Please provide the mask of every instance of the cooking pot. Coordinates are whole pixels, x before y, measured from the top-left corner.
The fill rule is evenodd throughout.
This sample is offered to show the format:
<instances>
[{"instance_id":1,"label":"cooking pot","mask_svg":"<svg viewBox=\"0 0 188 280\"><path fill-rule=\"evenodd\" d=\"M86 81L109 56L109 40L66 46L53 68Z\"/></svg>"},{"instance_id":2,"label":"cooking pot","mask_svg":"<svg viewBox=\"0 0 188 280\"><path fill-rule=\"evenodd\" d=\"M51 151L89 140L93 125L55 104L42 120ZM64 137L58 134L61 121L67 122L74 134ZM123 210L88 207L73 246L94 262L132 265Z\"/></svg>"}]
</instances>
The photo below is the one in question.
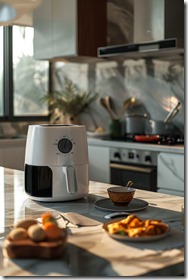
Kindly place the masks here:
<instances>
[{"instance_id":1,"label":"cooking pot","mask_svg":"<svg viewBox=\"0 0 188 280\"><path fill-rule=\"evenodd\" d=\"M159 134L160 135L168 135L166 136L173 134L174 128L174 127L173 123L169 122L165 123L164 121L152 120L147 120L145 126L146 127L145 132L146 134L153 135Z\"/></svg>"},{"instance_id":2,"label":"cooking pot","mask_svg":"<svg viewBox=\"0 0 188 280\"><path fill-rule=\"evenodd\" d=\"M147 115L145 114L141 115L135 114L126 114L124 118L123 125L123 134L144 134L145 132L145 125L147 117Z\"/></svg>"}]
</instances>

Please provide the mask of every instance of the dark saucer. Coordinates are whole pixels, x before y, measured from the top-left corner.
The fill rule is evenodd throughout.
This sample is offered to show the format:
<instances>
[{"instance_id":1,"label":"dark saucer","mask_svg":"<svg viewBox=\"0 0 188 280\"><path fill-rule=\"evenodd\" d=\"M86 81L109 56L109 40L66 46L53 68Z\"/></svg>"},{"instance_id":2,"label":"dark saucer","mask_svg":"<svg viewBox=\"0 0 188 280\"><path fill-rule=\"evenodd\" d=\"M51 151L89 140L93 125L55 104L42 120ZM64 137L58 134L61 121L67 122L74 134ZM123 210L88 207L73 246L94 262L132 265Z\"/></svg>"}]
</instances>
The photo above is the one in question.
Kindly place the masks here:
<instances>
[{"instance_id":1,"label":"dark saucer","mask_svg":"<svg viewBox=\"0 0 188 280\"><path fill-rule=\"evenodd\" d=\"M133 199L128 205L124 205L120 204L116 205L108 198L104 198L106 199L100 199L96 201L95 202L95 208L102 211L116 212L121 211L131 212L140 211L146 209L148 205L148 202L141 199L139 199L133 198Z\"/></svg>"},{"instance_id":2,"label":"dark saucer","mask_svg":"<svg viewBox=\"0 0 188 280\"><path fill-rule=\"evenodd\" d=\"M114 202L112 203L116 206L128 206L131 202L126 203L122 202L121 204L121 202L117 203L118 202Z\"/></svg>"}]
</instances>

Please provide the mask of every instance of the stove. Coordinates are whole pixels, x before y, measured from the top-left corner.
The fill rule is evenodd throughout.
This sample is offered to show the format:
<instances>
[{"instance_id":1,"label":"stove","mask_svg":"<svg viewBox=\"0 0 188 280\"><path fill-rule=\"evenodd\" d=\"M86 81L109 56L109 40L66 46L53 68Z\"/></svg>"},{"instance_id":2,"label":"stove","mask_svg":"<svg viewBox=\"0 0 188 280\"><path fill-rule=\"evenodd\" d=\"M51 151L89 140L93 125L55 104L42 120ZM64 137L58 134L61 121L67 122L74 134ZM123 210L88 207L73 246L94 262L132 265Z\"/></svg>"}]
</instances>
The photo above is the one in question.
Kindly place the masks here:
<instances>
[{"instance_id":1,"label":"stove","mask_svg":"<svg viewBox=\"0 0 188 280\"><path fill-rule=\"evenodd\" d=\"M164 145L184 145L184 137L182 136L176 135L178 136L161 136L159 141L158 144L161 145L159 144Z\"/></svg>"},{"instance_id":2,"label":"stove","mask_svg":"<svg viewBox=\"0 0 188 280\"><path fill-rule=\"evenodd\" d=\"M162 145L184 145L184 136L180 135L167 136L165 135L138 135L128 134L124 137L118 138L104 137L103 140L118 141L125 142L138 143ZM148 142L148 137L147 139L146 137L147 141L141 140L143 141L137 141L135 138L135 136L146 136L151 137L149 141Z\"/></svg>"},{"instance_id":3,"label":"stove","mask_svg":"<svg viewBox=\"0 0 188 280\"><path fill-rule=\"evenodd\" d=\"M148 144L144 146L143 145L143 149L138 149L132 145L128 148L129 147L124 147L110 148L110 183L117 185L124 185L130 180L134 181L134 188L135 188L157 192L157 172L158 156L158 152L154 150L148 150L147 146L151 144L156 145L172 145L177 146L184 145L184 137L181 135L166 136L162 135L138 135L141 137L135 137L136 135L125 135L127 136L117 139L107 138L103 140L117 141L141 144ZM140 142L138 142L138 138L143 140ZM146 142L142 141L146 138L147 140ZM148 138L150 139L148 142Z\"/></svg>"}]
</instances>

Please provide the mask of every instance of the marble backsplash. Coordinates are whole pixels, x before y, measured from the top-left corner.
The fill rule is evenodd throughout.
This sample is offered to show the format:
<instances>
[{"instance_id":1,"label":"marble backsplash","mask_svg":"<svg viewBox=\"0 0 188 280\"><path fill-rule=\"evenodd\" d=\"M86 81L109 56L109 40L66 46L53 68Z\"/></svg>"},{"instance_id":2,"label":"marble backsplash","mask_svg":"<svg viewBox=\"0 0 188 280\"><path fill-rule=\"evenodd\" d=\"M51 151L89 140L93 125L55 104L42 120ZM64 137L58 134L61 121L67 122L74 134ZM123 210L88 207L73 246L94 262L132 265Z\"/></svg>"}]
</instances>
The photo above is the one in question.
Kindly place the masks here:
<instances>
[{"instance_id":1,"label":"marble backsplash","mask_svg":"<svg viewBox=\"0 0 188 280\"><path fill-rule=\"evenodd\" d=\"M121 113L123 108L123 102L131 97L135 97L137 101L137 105L131 109L131 113L137 113L141 114L146 113L149 119L158 120L164 120L171 109L180 101L181 105L180 110L173 120L174 125L180 130L183 135L184 131L184 63L183 59L170 61L156 60L140 59L138 60L103 60L100 62L85 64L81 64L56 62L54 66L54 84L56 89L59 90L63 87L63 79L65 76L74 81L75 84L80 88L86 90L98 92L99 97L94 103L90 105L89 110L83 113L80 117L80 123L85 124L88 130L92 131L98 126L102 126L107 132L109 128L110 118L108 114L99 102L100 97L110 96L112 100L114 110L122 122L124 118L124 114ZM130 113L129 109L124 113Z\"/></svg>"}]
</instances>

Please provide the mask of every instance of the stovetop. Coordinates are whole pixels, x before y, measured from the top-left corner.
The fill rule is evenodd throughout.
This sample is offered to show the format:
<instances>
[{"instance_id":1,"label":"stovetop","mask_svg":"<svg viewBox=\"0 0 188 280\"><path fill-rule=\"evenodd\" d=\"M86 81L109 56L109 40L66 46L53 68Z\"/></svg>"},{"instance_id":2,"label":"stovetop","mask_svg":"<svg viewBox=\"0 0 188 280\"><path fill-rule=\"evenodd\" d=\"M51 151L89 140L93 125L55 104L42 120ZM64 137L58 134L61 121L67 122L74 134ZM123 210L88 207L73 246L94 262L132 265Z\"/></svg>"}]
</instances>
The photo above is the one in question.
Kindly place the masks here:
<instances>
[{"instance_id":1,"label":"stovetop","mask_svg":"<svg viewBox=\"0 0 188 280\"><path fill-rule=\"evenodd\" d=\"M183 147L184 143L184 136L180 135L174 135L170 136L162 135L158 135L155 140L147 141L139 141L135 140L135 135L126 135L126 136L119 138L111 138L110 136L102 138L104 140L117 141L133 143L153 144L160 145L182 145ZM156 137L151 137L154 138Z\"/></svg>"}]
</instances>

